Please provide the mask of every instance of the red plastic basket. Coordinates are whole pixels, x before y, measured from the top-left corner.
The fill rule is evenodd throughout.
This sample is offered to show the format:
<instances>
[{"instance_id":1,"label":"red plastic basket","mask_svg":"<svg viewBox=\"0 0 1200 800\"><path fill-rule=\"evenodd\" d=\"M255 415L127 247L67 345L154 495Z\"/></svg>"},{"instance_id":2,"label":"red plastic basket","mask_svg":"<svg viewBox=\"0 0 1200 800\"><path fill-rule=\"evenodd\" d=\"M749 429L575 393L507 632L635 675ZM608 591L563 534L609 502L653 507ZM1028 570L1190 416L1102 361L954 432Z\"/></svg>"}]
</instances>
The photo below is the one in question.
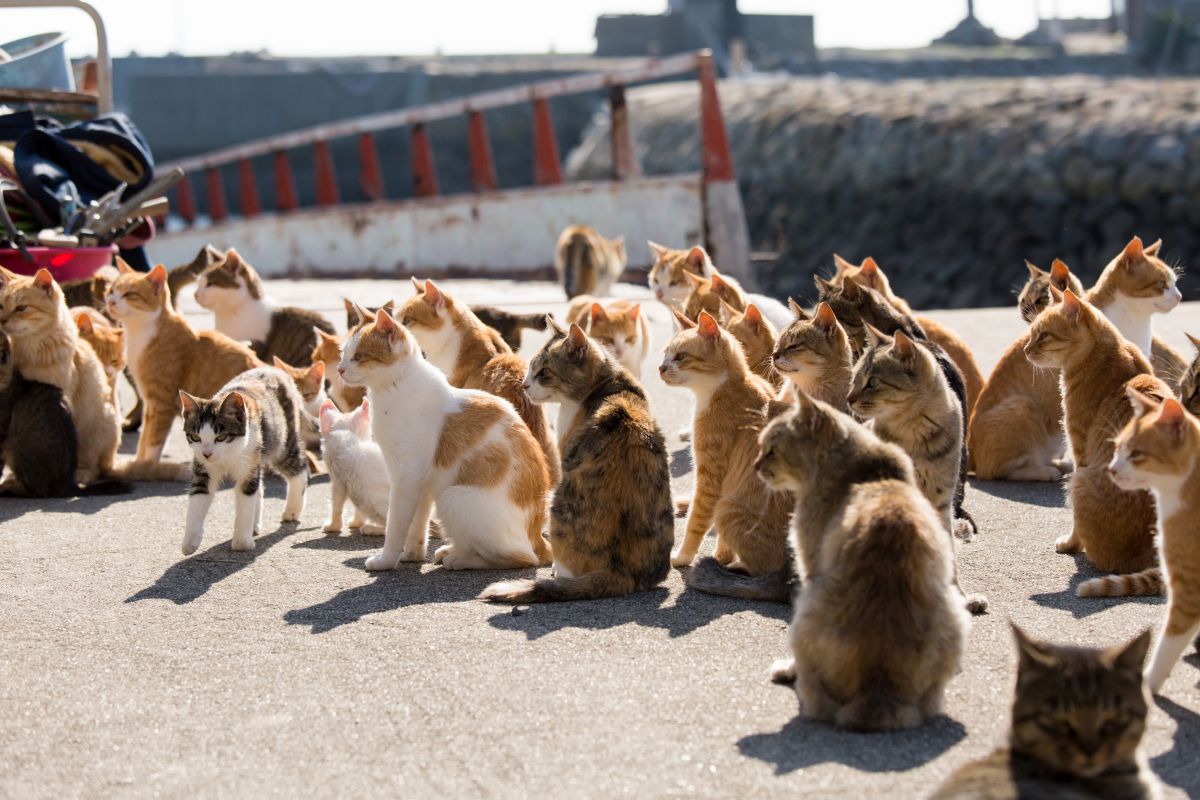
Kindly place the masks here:
<instances>
[{"instance_id":1,"label":"red plastic basket","mask_svg":"<svg viewBox=\"0 0 1200 800\"><path fill-rule=\"evenodd\" d=\"M42 268L49 270L55 279L60 283L92 277L98 269L112 263L112 258L117 248L111 246L67 249L40 247L29 247L28 251L35 261L31 264L23 259L21 252L15 249L0 248L0 266L18 274L32 275Z\"/></svg>"}]
</instances>

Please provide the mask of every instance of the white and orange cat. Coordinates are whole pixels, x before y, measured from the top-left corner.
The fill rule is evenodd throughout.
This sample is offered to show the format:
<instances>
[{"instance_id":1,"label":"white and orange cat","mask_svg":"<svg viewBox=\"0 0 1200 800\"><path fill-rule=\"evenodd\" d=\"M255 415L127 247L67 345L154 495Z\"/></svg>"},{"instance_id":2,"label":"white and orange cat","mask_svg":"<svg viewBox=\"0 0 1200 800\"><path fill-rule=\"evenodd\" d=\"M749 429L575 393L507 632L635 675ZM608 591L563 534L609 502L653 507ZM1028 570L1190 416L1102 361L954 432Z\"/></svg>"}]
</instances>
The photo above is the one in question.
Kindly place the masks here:
<instances>
[{"instance_id":1,"label":"white and orange cat","mask_svg":"<svg viewBox=\"0 0 1200 800\"><path fill-rule=\"evenodd\" d=\"M649 351L650 334L647 321L639 303L621 299L615 300L603 305L590 295L582 295L573 299L569 305L566 317L567 324L577 324L594 340L600 344L615 357L618 362L635 377L640 379L641 369Z\"/></svg>"},{"instance_id":2,"label":"white and orange cat","mask_svg":"<svg viewBox=\"0 0 1200 800\"><path fill-rule=\"evenodd\" d=\"M674 250L653 242L648 243L655 260L648 277L649 285L658 300L671 308L684 310L697 278L711 281L717 270L704 247L696 246L682 250ZM726 274L720 273L718 287L724 286L704 309L714 316L720 315L720 301L724 300L741 312L748 303L754 303L762 314L778 329L785 327L792 321L791 313L783 303L764 295L744 292L738 281ZM687 315L695 322L698 312Z\"/></svg>"}]
</instances>

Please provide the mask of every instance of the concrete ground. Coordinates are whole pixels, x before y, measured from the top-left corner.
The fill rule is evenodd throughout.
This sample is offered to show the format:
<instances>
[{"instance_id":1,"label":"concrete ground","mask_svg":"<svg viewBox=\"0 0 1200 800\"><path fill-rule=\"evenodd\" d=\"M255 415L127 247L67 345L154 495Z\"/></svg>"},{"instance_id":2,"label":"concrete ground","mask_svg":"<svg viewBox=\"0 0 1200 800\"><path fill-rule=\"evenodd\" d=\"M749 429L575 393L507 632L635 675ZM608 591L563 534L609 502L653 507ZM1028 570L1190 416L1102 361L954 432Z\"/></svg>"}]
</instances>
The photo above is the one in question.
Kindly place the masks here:
<instances>
[{"instance_id":1,"label":"concrete ground","mask_svg":"<svg viewBox=\"0 0 1200 800\"><path fill-rule=\"evenodd\" d=\"M796 696L766 680L770 661L784 654L787 613L781 606L726 600L686 590L677 570L659 590L621 599L510 609L473 599L488 582L512 573L449 573L428 563L367 575L362 564L379 539L321 533L329 497L328 478L314 479L301 525L278 527L284 484L269 483L266 532L254 553L233 553L228 546L233 500L228 490L217 497L201 552L184 560L179 553L186 499L184 485L142 484L132 496L41 502L0 500L0 797L357 797L391 794L407 797L920 797L961 764L988 751L1005 736L1015 662L1008 619L1053 640L1095 644L1120 642L1161 620L1163 600L1085 601L1073 597L1073 588L1092 573L1079 559L1054 554L1052 543L1071 524L1057 485L974 483L966 503L983 531L959 558L962 584L990 596L991 613L974 621L962 671L949 686L945 717L919 730L895 735L853 735L796 720ZM1156 702L1145 745L1153 766L1175 797L1200 794L1200 659L1190 651ZM656 342L645 371L646 385L672 452L677 493L690 494L693 475L688 451L675 434L688 423L691 398L660 383L654 369L670 326L663 308L648 302ZM325 310L342 326L341 295L372 303L411 292L406 282L271 282L276 298ZM932 314L964 334L986 372L1022 327L1014 308ZM561 296L553 286L450 282L447 288L469 301L562 312ZM1200 305L1188 305L1157 322L1160 332L1190 356L1183 329L1200 332ZM187 448L176 429L167 456L182 459ZM523 354L531 354L542 337L527 333ZM188 291L182 306L205 325Z\"/></svg>"}]
</instances>

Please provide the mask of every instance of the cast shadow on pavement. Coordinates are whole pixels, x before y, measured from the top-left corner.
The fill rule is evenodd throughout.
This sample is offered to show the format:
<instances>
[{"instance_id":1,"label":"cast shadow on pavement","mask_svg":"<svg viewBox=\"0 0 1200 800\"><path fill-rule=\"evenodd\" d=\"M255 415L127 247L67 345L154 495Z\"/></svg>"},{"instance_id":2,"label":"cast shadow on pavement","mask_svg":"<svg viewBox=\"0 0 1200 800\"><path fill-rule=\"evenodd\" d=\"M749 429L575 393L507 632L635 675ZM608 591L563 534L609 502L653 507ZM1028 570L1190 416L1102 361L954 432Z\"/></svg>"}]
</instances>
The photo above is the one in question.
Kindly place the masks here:
<instances>
[{"instance_id":1,"label":"cast shadow on pavement","mask_svg":"<svg viewBox=\"0 0 1200 800\"><path fill-rule=\"evenodd\" d=\"M217 583L249 566L257 557L288 536L300 530L297 522L283 523L272 533L255 537L255 551L233 551L230 547L230 540L226 538L208 549L184 558L172 565L150 586L127 598L126 603L150 599L166 599L178 604L186 604L204 595ZM220 537L220 533L212 531L205 535L213 538Z\"/></svg>"},{"instance_id":2,"label":"cast shadow on pavement","mask_svg":"<svg viewBox=\"0 0 1200 800\"><path fill-rule=\"evenodd\" d=\"M1200 739L1200 716L1195 712L1164 697L1155 697L1154 702L1178 724L1173 737L1173 745L1171 749L1151 759L1151 765L1154 771L1164 782L1181 789L1190 797L1200 796L1200 748L1196 747Z\"/></svg>"},{"instance_id":3,"label":"cast shadow on pavement","mask_svg":"<svg viewBox=\"0 0 1200 800\"><path fill-rule=\"evenodd\" d=\"M1031 595L1030 599L1043 607L1068 611L1077 619L1082 619L1120 604L1137 603L1144 605L1162 605L1166 599L1160 596L1138 597L1097 597L1081 598L1076 596L1077 587L1082 583L1093 578L1101 577L1105 574L1096 570L1082 553L1071 556L1075 560L1076 570L1069 580L1067 588L1060 592L1046 593ZM1068 556L1057 554L1051 550L1047 557L1064 558Z\"/></svg>"},{"instance_id":4,"label":"cast shadow on pavement","mask_svg":"<svg viewBox=\"0 0 1200 800\"><path fill-rule=\"evenodd\" d=\"M688 588L678 595L672 605L663 605L671 595L667 587L658 588L622 597L559 603L541 603L518 607L521 611L514 613L509 607L487 620L494 628L523 633L529 641L534 641L550 633L567 628L602 630L629 624L666 630L671 638L688 634L724 616L748 610L780 621L782 631L791 615L788 604L719 597Z\"/></svg>"},{"instance_id":5,"label":"cast shadow on pavement","mask_svg":"<svg viewBox=\"0 0 1200 800\"><path fill-rule=\"evenodd\" d=\"M971 490L1013 502L1049 508L1066 508L1064 488L1060 482L1035 482L991 481L979 480L972 477L969 481L967 499L969 503Z\"/></svg>"},{"instance_id":6,"label":"cast shadow on pavement","mask_svg":"<svg viewBox=\"0 0 1200 800\"><path fill-rule=\"evenodd\" d=\"M680 478L690 473L694 467L691 446L685 446L670 453L670 474L673 479Z\"/></svg>"},{"instance_id":7,"label":"cast shadow on pavement","mask_svg":"<svg viewBox=\"0 0 1200 800\"><path fill-rule=\"evenodd\" d=\"M38 511L90 515L101 512L114 504L138 500L149 497L164 496L175 496L185 493L187 484L179 482L133 482L133 490L126 494L81 496L62 498L38 498L0 497L0 523L16 519L27 513Z\"/></svg>"},{"instance_id":8,"label":"cast shadow on pavement","mask_svg":"<svg viewBox=\"0 0 1200 800\"><path fill-rule=\"evenodd\" d=\"M804 768L826 763L840 763L857 770L878 773L904 771L918 767L933 760L964 739L966 735L966 727L956 720L943 716L915 729L884 733L856 733L837 729L827 724L808 721L795 717L777 732L747 735L736 743L740 754L774 765L775 775L785 775Z\"/></svg>"}]
</instances>

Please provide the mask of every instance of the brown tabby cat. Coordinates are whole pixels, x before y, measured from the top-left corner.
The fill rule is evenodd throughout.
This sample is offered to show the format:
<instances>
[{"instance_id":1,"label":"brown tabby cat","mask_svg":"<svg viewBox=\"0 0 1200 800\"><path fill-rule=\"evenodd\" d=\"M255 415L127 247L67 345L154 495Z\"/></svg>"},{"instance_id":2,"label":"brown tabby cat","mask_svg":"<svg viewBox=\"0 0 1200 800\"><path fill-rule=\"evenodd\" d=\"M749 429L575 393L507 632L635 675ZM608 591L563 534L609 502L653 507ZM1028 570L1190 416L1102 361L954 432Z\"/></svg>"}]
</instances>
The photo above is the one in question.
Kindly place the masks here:
<instances>
[{"instance_id":1,"label":"brown tabby cat","mask_svg":"<svg viewBox=\"0 0 1200 800\"><path fill-rule=\"evenodd\" d=\"M1058 553L1084 553L1096 568L1105 572L1137 572L1153 565L1156 559L1153 541L1155 518L1153 502L1147 491L1127 492L1114 484L1107 470L1114 451L1112 440L1133 415L1125 393L1130 387L1160 399L1171 395L1166 385L1152 375L1150 366L1136 345L1126 341L1117 330L1097 309L1068 290L1060 303L1045 310L1032 324L1025 353L1034 366L1061 370L1066 427L1076 467L1067 486L1074 521L1071 532L1055 542Z\"/></svg>"},{"instance_id":2,"label":"brown tabby cat","mask_svg":"<svg viewBox=\"0 0 1200 800\"><path fill-rule=\"evenodd\" d=\"M953 580L953 547L937 514L915 485L911 462L897 446L885 443L849 416L798 391L796 406L771 422L762 433L756 471L775 491L794 493L793 547L803 575L789 634L793 657L775 665L774 678L781 682L794 682L802 717L856 730L883 730L913 727L942 712L944 689L958 668L969 623Z\"/></svg>"},{"instance_id":3,"label":"brown tabby cat","mask_svg":"<svg viewBox=\"0 0 1200 800\"><path fill-rule=\"evenodd\" d=\"M555 263L557 272L569 300L584 294L604 296L608 294L613 283L619 279L626 266L627 258L623 236L608 240L590 227L581 225L571 225L562 231L557 241Z\"/></svg>"},{"instance_id":4,"label":"brown tabby cat","mask_svg":"<svg viewBox=\"0 0 1200 800\"><path fill-rule=\"evenodd\" d=\"M248 347L216 331L195 331L173 307L165 270L160 264L146 274L135 272L118 258L120 273L107 298L108 312L125 326L128 358L137 387L145 403L145 421L139 437L136 458L138 462L158 462L173 422L180 415L179 394L181 390L200 397L212 397L236 375L262 365Z\"/></svg>"},{"instance_id":5,"label":"brown tabby cat","mask_svg":"<svg viewBox=\"0 0 1200 800\"><path fill-rule=\"evenodd\" d=\"M773 357L778 340L778 332L772 324L764 318L756 305L750 302L742 312L727 304L723 304L722 314L725 327L741 345L751 371L768 382L777 390L783 387L784 377L774 368Z\"/></svg>"},{"instance_id":6,"label":"brown tabby cat","mask_svg":"<svg viewBox=\"0 0 1200 800\"><path fill-rule=\"evenodd\" d=\"M848 410L847 398L852 386L853 357L850 341L829 305L823 302L819 304L815 313L810 315L792 300L790 305L796 320L781 332L772 360L775 368L791 386L793 393L803 392L844 412Z\"/></svg>"},{"instance_id":7,"label":"brown tabby cat","mask_svg":"<svg viewBox=\"0 0 1200 800\"><path fill-rule=\"evenodd\" d=\"M594 345L579 325L572 325L568 333L554 325L551 340L532 358L524 386L534 402L556 402L573 408L573 424L562 432L562 478L554 494L550 515L550 541L554 559L554 578L493 583L480 597L508 602L535 602L618 596L657 587L668 575L674 532L674 511L671 499L669 461L664 438L656 424L641 386L607 351Z\"/></svg>"},{"instance_id":8,"label":"brown tabby cat","mask_svg":"<svg viewBox=\"0 0 1200 800\"><path fill-rule=\"evenodd\" d=\"M1200 339L1189 334L1185 334L1197 351L1196 355L1191 363L1185 371L1180 382L1180 400L1190 413L1194 415L1200 415Z\"/></svg>"},{"instance_id":9,"label":"brown tabby cat","mask_svg":"<svg viewBox=\"0 0 1200 800\"><path fill-rule=\"evenodd\" d=\"M125 333L124 329L112 323L107 317L91 307L81 306L69 309L78 329L80 338L91 345L103 367L109 385L109 400L120 413L117 391L118 380L126 365L125 344Z\"/></svg>"},{"instance_id":10,"label":"brown tabby cat","mask_svg":"<svg viewBox=\"0 0 1200 800\"><path fill-rule=\"evenodd\" d=\"M1033 639L1014 626L1019 658L1008 745L962 767L931 795L929 800L1020 800L1024 798L1053 798L1065 800L1150 800L1161 796L1161 785L1149 766L1140 746L1147 724L1149 702L1141 671L1150 639L1148 630L1127 644L1101 648L1056 645Z\"/></svg>"}]
</instances>

